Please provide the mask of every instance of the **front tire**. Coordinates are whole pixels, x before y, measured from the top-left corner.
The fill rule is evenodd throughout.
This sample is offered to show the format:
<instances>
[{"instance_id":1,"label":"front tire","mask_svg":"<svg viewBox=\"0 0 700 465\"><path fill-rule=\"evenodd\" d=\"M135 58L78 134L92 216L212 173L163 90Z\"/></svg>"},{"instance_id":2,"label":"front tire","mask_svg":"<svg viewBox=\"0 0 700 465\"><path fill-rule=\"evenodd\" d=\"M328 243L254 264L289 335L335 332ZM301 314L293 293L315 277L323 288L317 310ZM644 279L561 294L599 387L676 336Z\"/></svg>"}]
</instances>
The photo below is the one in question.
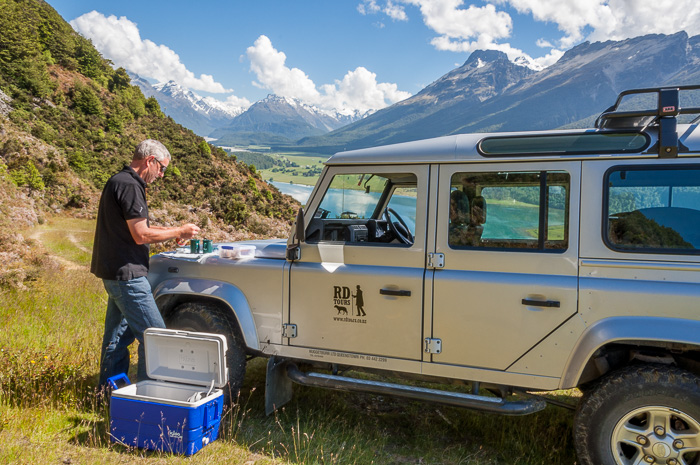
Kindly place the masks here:
<instances>
[{"instance_id":1,"label":"front tire","mask_svg":"<svg viewBox=\"0 0 700 465\"><path fill-rule=\"evenodd\" d=\"M637 465L651 463L673 465L700 465L700 377L676 367L653 365L641 365L628 367L608 375L583 396L574 420L574 442L581 465Z\"/></svg>"},{"instance_id":2,"label":"front tire","mask_svg":"<svg viewBox=\"0 0 700 465\"><path fill-rule=\"evenodd\" d=\"M224 388L225 403L229 404L232 399L236 399L242 386L246 368L246 361L245 346L240 332L237 325L232 321L224 310L214 304L203 302L188 302L178 306L165 317L166 327L187 331L221 334L226 337L228 350L226 354L226 359L228 371L228 383Z\"/></svg>"}]
</instances>

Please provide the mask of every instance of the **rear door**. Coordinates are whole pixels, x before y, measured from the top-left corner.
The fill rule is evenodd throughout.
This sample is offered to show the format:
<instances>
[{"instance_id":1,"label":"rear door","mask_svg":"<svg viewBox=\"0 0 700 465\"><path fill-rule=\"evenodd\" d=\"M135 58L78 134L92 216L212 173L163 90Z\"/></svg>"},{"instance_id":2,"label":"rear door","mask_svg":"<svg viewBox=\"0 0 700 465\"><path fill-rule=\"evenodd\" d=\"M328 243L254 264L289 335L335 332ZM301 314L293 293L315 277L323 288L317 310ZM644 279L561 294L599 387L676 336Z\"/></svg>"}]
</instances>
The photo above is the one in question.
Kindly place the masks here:
<instances>
[{"instance_id":1,"label":"rear door","mask_svg":"<svg viewBox=\"0 0 700 465\"><path fill-rule=\"evenodd\" d=\"M511 164L449 165L440 167L436 240L436 253L444 254L444 268L434 271L434 291L432 337L442 341L441 353L433 355L432 362L505 370L577 311L578 208L579 204L580 162L558 162L533 165L525 163Z\"/></svg>"}]
</instances>

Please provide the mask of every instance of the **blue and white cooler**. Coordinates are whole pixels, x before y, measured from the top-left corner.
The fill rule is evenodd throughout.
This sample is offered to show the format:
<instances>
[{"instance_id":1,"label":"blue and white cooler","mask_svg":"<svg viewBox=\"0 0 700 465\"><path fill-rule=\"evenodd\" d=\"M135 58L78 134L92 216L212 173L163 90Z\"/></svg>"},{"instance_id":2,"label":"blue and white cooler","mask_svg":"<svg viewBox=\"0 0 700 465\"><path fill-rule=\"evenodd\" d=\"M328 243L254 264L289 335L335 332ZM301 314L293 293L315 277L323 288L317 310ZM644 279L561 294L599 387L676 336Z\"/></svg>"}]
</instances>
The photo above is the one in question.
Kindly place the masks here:
<instances>
[{"instance_id":1,"label":"blue and white cooler","mask_svg":"<svg viewBox=\"0 0 700 465\"><path fill-rule=\"evenodd\" d=\"M115 390L111 393L110 414L110 440L115 443L146 449L188 455L192 455L209 443L217 439L223 407L223 388L228 378L225 356L227 348L225 335L150 328L144 334L147 373L150 379L130 385L126 375L118 375L109 380Z\"/></svg>"}]
</instances>

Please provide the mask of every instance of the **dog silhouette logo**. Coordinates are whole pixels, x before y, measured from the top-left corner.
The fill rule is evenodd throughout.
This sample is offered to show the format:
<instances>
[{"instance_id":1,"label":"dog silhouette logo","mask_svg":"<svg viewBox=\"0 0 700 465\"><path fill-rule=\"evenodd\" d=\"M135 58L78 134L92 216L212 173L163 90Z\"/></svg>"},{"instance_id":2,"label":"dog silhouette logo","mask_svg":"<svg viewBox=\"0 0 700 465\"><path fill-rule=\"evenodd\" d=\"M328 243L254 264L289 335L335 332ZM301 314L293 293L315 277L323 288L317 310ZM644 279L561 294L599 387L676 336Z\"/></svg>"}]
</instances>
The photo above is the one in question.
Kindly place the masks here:
<instances>
[{"instance_id":1,"label":"dog silhouette logo","mask_svg":"<svg viewBox=\"0 0 700 465\"><path fill-rule=\"evenodd\" d=\"M336 308L337 312L338 315L343 314L348 315L348 311L346 307L337 305L333 306Z\"/></svg>"}]
</instances>

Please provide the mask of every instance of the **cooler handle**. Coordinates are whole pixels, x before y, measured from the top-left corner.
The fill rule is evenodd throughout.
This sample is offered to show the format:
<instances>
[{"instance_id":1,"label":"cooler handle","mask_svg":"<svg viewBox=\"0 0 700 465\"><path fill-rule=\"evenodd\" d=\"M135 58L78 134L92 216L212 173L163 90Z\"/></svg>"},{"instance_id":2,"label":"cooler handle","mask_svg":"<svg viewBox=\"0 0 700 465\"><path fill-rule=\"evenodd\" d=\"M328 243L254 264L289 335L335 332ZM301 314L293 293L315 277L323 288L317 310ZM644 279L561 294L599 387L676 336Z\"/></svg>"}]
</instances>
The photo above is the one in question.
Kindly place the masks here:
<instances>
[{"instance_id":1,"label":"cooler handle","mask_svg":"<svg viewBox=\"0 0 700 465\"><path fill-rule=\"evenodd\" d=\"M219 411L217 401L213 401L205 404L203 418L203 429L206 430L215 422L219 419Z\"/></svg>"},{"instance_id":2,"label":"cooler handle","mask_svg":"<svg viewBox=\"0 0 700 465\"><path fill-rule=\"evenodd\" d=\"M126 373L122 373L108 378L108 383L110 387L114 390L116 390L131 384L131 383Z\"/></svg>"}]
</instances>

